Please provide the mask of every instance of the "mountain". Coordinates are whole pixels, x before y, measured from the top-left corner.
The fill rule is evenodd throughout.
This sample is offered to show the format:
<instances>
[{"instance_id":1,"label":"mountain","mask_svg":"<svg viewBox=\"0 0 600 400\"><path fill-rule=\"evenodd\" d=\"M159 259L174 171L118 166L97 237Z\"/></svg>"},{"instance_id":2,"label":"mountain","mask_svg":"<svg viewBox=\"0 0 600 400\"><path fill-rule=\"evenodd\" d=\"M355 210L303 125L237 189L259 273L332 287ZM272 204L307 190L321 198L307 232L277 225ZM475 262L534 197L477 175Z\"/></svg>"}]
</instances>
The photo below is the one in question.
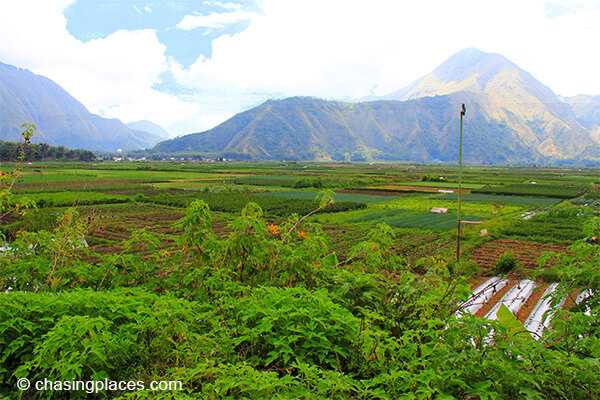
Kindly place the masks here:
<instances>
[{"instance_id":1,"label":"mountain","mask_svg":"<svg viewBox=\"0 0 600 400\"><path fill-rule=\"evenodd\" d=\"M257 159L343 160L400 160L425 162L458 160L458 120L461 104L465 102L467 109L464 127L464 158L467 162L487 164L506 163L565 163L587 159L600 161L600 145L597 137L579 122L572 108L549 89L503 56L467 48L453 56L429 74L401 90L374 101L348 103L301 97L270 101L236 116L208 131L188 135L158 144L152 152L201 152L215 154L245 155Z\"/></svg>"},{"instance_id":2,"label":"mountain","mask_svg":"<svg viewBox=\"0 0 600 400\"><path fill-rule=\"evenodd\" d=\"M564 100L570 105L574 112L577 119L583 126L589 130L598 143L600 143L600 96L580 95L567 98Z\"/></svg>"},{"instance_id":3,"label":"mountain","mask_svg":"<svg viewBox=\"0 0 600 400\"><path fill-rule=\"evenodd\" d=\"M139 120L141 121L130 122L125 125L135 132L144 133L153 140L157 140L152 144L155 144L162 140L169 138L169 135L167 131L159 125L147 120Z\"/></svg>"},{"instance_id":4,"label":"mountain","mask_svg":"<svg viewBox=\"0 0 600 400\"><path fill-rule=\"evenodd\" d=\"M150 151L163 153L182 152L200 152L235 155L246 154L257 160L283 159L294 160L407 160L424 162L456 160L458 152L458 114L462 103L466 104L469 111L473 116L469 121L469 129L478 133L464 136L464 160L484 164L505 163L520 160L539 159L539 154L522 143L516 135L508 130L506 124L481 117L486 96L462 92L451 95L420 98L404 102L392 101L380 101L357 103L347 103L300 97L267 102L255 108L239 114L209 131L185 136L160 143Z\"/></svg>"},{"instance_id":5,"label":"mountain","mask_svg":"<svg viewBox=\"0 0 600 400\"><path fill-rule=\"evenodd\" d=\"M114 151L118 148L130 150L149 147L155 143L148 139L147 134L136 133L117 119L108 119L92 114L79 102L58 85L46 77L36 75L29 71L6 64L0 63L0 140L11 141L20 141L21 124L25 122L32 123L38 127L33 139L34 142L45 142L51 145L60 145L70 148L79 148L91 150Z\"/></svg>"},{"instance_id":6,"label":"mountain","mask_svg":"<svg viewBox=\"0 0 600 400\"><path fill-rule=\"evenodd\" d=\"M383 97L383 99L405 100L427 96L444 95L462 91L485 94L487 98L483 111L488 119L505 122L511 130L517 134L526 145L535 148L540 155L547 157L575 157L586 154L596 158L600 153L599 143L579 121L570 105L566 103L549 88L538 81L530 74L499 54L487 53L471 48L458 52L429 74L412 83L406 88Z\"/></svg>"}]
</instances>

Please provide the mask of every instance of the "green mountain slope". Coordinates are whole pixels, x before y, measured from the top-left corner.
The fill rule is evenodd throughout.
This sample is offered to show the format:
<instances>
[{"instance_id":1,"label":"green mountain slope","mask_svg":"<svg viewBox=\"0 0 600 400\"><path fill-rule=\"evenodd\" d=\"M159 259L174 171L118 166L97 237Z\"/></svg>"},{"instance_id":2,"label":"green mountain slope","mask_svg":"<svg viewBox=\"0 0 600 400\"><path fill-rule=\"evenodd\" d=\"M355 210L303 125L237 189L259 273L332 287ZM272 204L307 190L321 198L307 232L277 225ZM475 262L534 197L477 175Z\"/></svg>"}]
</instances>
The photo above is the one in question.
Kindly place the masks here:
<instances>
[{"instance_id":1,"label":"green mountain slope","mask_svg":"<svg viewBox=\"0 0 600 400\"><path fill-rule=\"evenodd\" d=\"M235 116L213 129L160 143L151 151L160 152L200 152L216 154L245 154L257 159L344 160L400 160L425 162L457 160L458 156L458 119L461 103L467 104L464 141L464 158L469 162L489 164L500 163L556 163L587 160L600 161L600 148L592 132L581 125L570 106L532 76L499 54L488 54L475 49L466 49L456 54L432 72L405 88L375 101L348 103L310 98L292 98L268 102Z\"/></svg>"},{"instance_id":2,"label":"green mountain slope","mask_svg":"<svg viewBox=\"0 0 600 400\"><path fill-rule=\"evenodd\" d=\"M465 160L481 163L502 163L528 159L540 159L540 154L522 144L514 134L504 124L482 118L482 106L487 100L486 95L460 92L452 95L410 100L406 102L386 101L347 103L300 97L267 102L255 108L239 114L211 130L178 138L160 143L151 151L166 152L246 153L259 160L277 159L322 160L373 160L452 161L458 157L458 115L461 103L466 102L470 117L467 125L470 134L465 134Z\"/></svg>"},{"instance_id":3,"label":"green mountain slope","mask_svg":"<svg viewBox=\"0 0 600 400\"><path fill-rule=\"evenodd\" d=\"M0 63L0 140L11 141L20 141L21 123L26 122L36 124L37 130L33 142L44 142L56 146L60 145L70 148L80 148L94 150L114 151L119 148L130 150L148 147L156 142L144 132L135 132L117 119L106 119L90 113L85 107L54 82L45 77L36 75L29 71L5 64Z\"/></svg>"},{"instance_id":4,"label":"green mountain slope","mask_svg":"<svg viewBox=\"0 0 600 400\"><path fill-rule=\"evenodd\" d=\"M384 99L407 100L427 96L442 95L462 91L488 94L488 100L482 109L488 119L505 122L511 130L517 134L525 145L532 147L540 154L547 157L563 158L583 156L588 157L598 157L600 150L588 129L580 124L571 107L560 98L549 88L538 81L530 74L499 54L487 53L472 48L460 51L430 73L402 90L383 97Z\"/></svg>"}]
</instances>

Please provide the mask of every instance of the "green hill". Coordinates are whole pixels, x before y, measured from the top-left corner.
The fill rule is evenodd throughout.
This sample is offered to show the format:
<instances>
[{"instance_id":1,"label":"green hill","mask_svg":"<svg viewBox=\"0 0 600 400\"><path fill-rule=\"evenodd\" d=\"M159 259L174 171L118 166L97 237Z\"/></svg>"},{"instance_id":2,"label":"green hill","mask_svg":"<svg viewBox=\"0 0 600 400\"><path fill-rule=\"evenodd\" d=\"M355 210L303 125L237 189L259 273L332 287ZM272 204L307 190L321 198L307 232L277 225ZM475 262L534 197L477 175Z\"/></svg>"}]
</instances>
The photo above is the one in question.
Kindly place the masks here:
<instances>
[{"instance_id":1,"label":"green hill","mask_svg":"<svg viewBox=\"0 0 600 400\"><path fill-rule=\"evenodd\" d=\"M302 97L268 101L257 107L239 114L210 130L181 137L160 143L150 151L157 153L198 152L219 155L245 155L257 160L401 160L422 162L453 161L458 159L459 112L462 102L467 106L464 135L464 159L468 162L487 164L510 163L563 163L600 162L600 146L593 133L579 122L570 106L532 76L498 54L488 54L475 49L466 49L456 54L431 73L402 90L372 101L353 103Z\"/></svg>"},{"instance_id":2,"label":"green hill","mask_svg":"<svg viewBox=\"0 0 600 400\"><path fill-rule=\"evenodd\" d=\"M20 141L21 123L26 122L36 124L37 130L33 142L43 142L56 146L65 146L73 149L78 148L92 150L115 151L119 148L127 150L149 147L158 141L153 135L139 131L134 131L126 126L119 119L107 119L91 113L79 102L58 85L46 77L36 75L29 71L6 64L0 63L0 140L9 141Z\"/></svg>"}]
</instances>

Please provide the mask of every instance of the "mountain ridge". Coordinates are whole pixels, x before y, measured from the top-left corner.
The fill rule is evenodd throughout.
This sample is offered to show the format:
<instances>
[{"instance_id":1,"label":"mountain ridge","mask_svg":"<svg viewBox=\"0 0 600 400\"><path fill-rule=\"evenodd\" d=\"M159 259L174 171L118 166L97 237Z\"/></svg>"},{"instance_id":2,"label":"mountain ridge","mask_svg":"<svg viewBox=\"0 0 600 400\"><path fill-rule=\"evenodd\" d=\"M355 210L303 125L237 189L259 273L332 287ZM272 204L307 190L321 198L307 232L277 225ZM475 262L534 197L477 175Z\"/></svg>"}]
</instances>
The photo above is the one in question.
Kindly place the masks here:
<instances>
[{"instance_id":1,"label":"mountain ridge","mask_svg":"<svg viewBox=\"0 0 600 400\"><path fill-rule=\"evenodd\" d=\"M133 131L117 119L109 119L90 113L87 108L57 84L48 78L34 73L28 70L0 62L0 139L7 141L20 141L20 125L25 122L32 123L38 128L32 140L37 143L46 142L51 145L92 150L114 151L118 148L129 149L139 149L151 146L156 142L149 141L146 133Z\"/></svg>"},{"instance_id":2,"label":"mountain ridge","mask_svg":"<svg viewBox=\"0 0 600 400\"><path fill-rule=\"evenodd\" d=\"M159 143L152 151L173 151L226 152L248 155L255 159L376 160L420 161L425 162L457 160L457 118L461 103L467 104L466 129L470 129L473 135L465 134L466 143L477 147L466 147L465 161L480 163L533 163L572 159L600 159L600 141L579 122L571 106L562 100L547 87L503 56L474 49L465 49L451 57L431 72L400 90L372 101L350 103L299 97L267 102L239 114L210 130Z\"/></svg>"}]
</instances>

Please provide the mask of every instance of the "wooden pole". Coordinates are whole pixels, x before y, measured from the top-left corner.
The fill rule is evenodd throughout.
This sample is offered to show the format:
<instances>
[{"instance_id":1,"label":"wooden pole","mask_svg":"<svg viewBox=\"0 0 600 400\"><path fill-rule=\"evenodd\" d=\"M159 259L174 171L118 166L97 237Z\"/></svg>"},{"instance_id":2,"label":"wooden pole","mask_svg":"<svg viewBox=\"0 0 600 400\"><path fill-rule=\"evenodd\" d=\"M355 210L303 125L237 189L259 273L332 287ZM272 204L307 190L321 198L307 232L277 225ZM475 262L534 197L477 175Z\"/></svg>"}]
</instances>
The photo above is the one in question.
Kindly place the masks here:
<instances>
[{"instance_id":1,"label":"wooden pole","mask_svg":"<svg viewBox=\"0 0 600 400\"><path fill-rule=\"evenodd\" d=\"M459 160L458 183L458 207L457 230L457 248L456 252L457 262L461 261L460 260L460 245L461 223L461 205L462 183L462 144L463 118L466 112L465 106L466 105L462 104L462 109L460 113L460 123L459 146Z\"/></svg>"}]
</instances>

